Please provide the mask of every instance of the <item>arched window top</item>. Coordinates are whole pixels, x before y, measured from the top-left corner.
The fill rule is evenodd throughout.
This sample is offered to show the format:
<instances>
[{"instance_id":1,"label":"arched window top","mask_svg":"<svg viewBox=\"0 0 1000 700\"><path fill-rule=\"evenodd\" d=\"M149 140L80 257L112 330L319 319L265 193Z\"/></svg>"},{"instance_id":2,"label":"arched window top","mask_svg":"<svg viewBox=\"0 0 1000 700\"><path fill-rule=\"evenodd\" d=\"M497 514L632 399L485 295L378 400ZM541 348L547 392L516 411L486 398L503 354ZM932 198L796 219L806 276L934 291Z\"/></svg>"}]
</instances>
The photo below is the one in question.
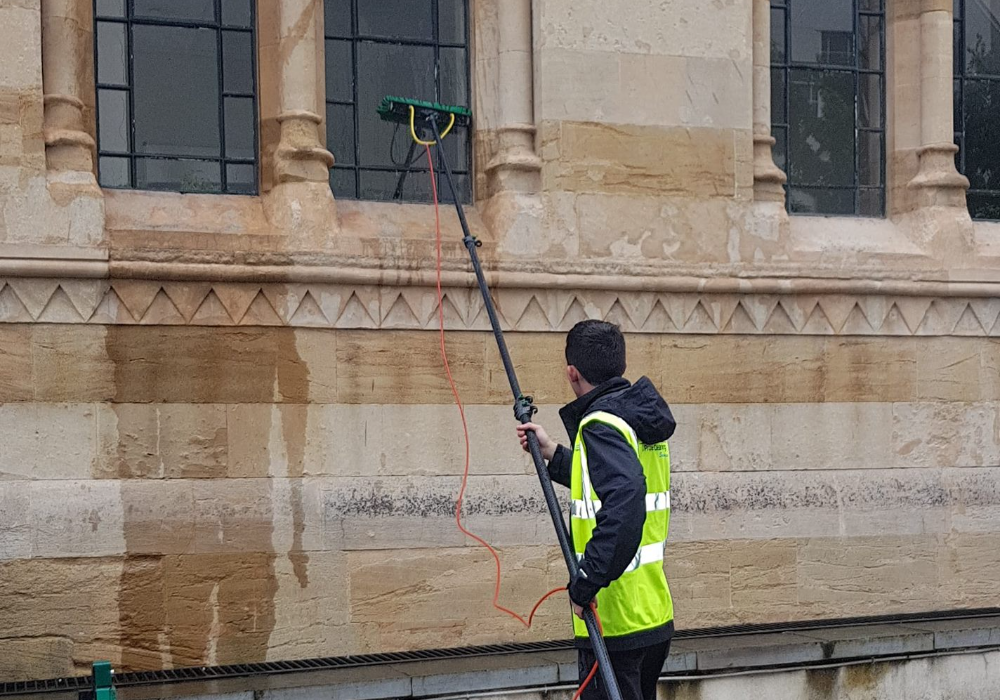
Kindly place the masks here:
<instances>
[{"instance_id":1,"label":"arched window top","mask_svg":"<svg viewBox=\"0 0 1000 700\"><path fill-rule=\"evenodd\" d=\"M326 74L328 146L337 160L331 174L331 185L336 197L375 200L430 201L431 191L424 148L411 149L409 134L381 121L375 109L386 94L465 106L469 106L469 28L467 0L325 0ZM471 200L471 135L463 131L445 139L445 149L465 201Z\"/></svg>"}]
</instances>

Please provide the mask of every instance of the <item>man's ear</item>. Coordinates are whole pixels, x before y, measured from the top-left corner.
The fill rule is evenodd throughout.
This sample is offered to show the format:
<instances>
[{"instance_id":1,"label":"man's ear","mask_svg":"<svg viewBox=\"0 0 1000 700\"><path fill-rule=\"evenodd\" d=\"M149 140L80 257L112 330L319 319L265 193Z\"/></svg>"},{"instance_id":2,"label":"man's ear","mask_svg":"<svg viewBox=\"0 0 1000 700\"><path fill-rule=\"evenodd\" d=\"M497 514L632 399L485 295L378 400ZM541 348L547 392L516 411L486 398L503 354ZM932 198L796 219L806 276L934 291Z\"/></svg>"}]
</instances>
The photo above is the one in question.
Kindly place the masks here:
<instances>
[{"instance_id":1,"label":"man's ear","mask_svg":"<svg viewBox=\"0 0 1000 700\"><path fill-rule=\"evenodd\" d=\"M572 365L568 365L566 369L567 378L570 384L575 385L579 383L580 379L580 374L576 367Z\"/></svg>"}]
</instances>

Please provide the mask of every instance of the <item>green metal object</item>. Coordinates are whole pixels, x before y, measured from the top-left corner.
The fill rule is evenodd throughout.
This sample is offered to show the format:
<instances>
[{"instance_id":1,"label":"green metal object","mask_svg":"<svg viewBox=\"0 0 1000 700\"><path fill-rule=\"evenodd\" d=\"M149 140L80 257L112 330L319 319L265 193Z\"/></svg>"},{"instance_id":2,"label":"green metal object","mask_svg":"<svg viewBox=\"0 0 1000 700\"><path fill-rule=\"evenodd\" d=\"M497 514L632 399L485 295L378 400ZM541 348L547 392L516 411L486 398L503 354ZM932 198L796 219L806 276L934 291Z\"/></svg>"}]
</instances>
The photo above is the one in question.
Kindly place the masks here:
<instances>
[{"instance_id":1,"label":"green metal object","mask_svg":"<svg viewBox=\"0 0 1000 700\"><path fill-rule=\"evenodd\" d=\"M409 125L411 117L410 107L414 108L416 121L424 121L433 116L447 117L450 122L451 115L455 115L455 127L470 127L472 120L472 115L470 110L464 107L447 105L406 98L387 96L382 101L377 110L382 120Z\"/></svg>"},{"instance_id":2,"label":"green metal object","mask_svg":"<svg viewBox=\"0 0 1000 700\"><path fill-rule=\"evenodd\" d=\"M117 696L116 691L113 685L113 671L110 662L94 662L93 667L94 700L116 700Z\"/></svg>"}]
</instances>

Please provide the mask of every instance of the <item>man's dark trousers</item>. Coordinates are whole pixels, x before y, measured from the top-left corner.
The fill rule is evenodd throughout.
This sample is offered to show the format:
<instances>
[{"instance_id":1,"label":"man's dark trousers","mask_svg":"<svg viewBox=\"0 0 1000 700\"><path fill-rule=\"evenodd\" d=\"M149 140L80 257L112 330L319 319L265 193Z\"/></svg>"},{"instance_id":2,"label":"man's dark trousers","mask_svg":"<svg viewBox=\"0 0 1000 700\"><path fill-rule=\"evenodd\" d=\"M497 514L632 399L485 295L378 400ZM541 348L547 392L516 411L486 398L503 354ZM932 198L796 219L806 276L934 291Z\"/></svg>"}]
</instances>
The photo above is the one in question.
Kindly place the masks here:
<instances>
[{"instance_id":1,"label":"man's dark trousers","mask_svg":"<svg viewBox=\"0 0 1000 700\"><path fill-rule=\"evenodd\" d=\"M608 651L623 700L655 700L657 683L669 652L670 640L662 644L625 651ZM597 673L582 695L581 700L608 700L601 675L600 668ZM591 649L579 649L579 676L581 684L589 674L595 662L595 658Z\"/></svg>"}]
</instances>

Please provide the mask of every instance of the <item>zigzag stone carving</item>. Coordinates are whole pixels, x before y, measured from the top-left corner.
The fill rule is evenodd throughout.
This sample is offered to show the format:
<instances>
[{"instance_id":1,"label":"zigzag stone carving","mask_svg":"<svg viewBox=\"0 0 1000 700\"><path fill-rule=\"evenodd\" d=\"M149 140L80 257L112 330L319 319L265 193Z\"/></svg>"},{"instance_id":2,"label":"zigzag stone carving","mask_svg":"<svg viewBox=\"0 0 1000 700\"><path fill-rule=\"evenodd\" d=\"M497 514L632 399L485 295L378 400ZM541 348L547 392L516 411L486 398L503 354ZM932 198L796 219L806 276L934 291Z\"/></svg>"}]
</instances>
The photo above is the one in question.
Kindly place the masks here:
<instances>
[{"instance_id":1,"label":"zigzag stone carving","mask_svg":"<svg viewBox=\"0 0 1000 700\"><path fill-rule=\"evenodd\" d=\"M624 292L550 289L499 289L493 292L504 328L519 331L565 331L582 318L602 318L619 324L628 333L905 336L1000 336L1000 298L951 298L873 295L800 294L796 295ZM439 309L433 287L315 284L274 284L35 279L13 278L0 281L0 323L123 324L233 326L277 326L352 329L436 329ZM444 291L443 317L448 330L489 330L489 324L477 289L449 288Z\"/></svg>"}]
</instances>

